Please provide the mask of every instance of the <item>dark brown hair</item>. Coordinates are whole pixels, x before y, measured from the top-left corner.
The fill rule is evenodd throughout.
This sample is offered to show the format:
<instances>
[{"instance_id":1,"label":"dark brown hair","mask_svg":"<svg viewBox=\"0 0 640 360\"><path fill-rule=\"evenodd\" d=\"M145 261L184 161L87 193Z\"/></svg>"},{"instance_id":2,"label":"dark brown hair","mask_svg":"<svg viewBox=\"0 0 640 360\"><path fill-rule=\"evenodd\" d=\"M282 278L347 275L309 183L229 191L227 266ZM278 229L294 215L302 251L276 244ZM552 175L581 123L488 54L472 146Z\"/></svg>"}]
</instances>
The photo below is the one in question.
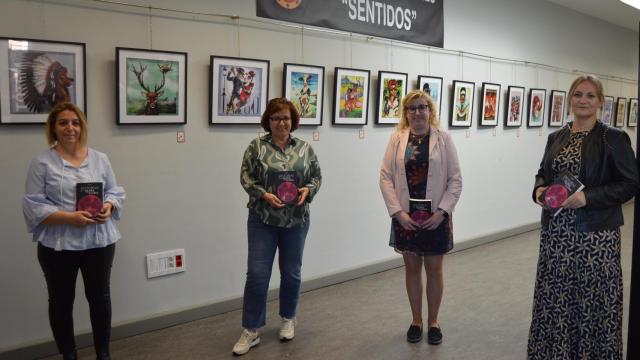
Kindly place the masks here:
<instances>
[{"instance_id":1,"label":"dark brown hair","mask_svg":"<svg viewBox=\"0 0 640 360\"><path fill-rule=\"evenodd\" d=\"M291 123L291 127L290 132L292 132L298 128L300 119L299 114L296 108L292 102L285 98L275 98L271 99L267 105L266 109L262 115L260 123L263 129L268 132L271 132L270 125L270 118L273 114L285 109L287 109L290 111Z\"/></svg>"},{"instance_id":2,"label":"dark brown hair","mask_svg":"<svg viewBox=\"0 0 640 360\"><path fill-rule=\"evenodd\" d=\"M79 142L82 146L86 146L88 138L88 134L87 123L85 115L74 103L64 102L58 104L52 108L48 115L45 128L48 145L53 146L58 140L55 133L55 123L59 114L64 111L68 110L74 112L80 121L80 131Z\"/></svg>"}]
</instances>

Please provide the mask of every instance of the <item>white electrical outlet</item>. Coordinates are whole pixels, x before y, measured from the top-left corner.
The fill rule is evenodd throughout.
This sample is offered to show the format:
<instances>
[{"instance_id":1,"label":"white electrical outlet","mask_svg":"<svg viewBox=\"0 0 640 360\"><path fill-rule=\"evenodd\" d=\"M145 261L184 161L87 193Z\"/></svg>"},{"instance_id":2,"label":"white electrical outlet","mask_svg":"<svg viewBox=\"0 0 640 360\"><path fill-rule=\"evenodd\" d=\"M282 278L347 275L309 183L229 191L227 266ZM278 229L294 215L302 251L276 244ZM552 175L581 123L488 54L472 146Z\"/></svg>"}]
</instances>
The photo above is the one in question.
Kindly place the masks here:
<instances>
[{"instance_id":1,"label":"white electrical outlet","mask_svg":"<svg viewBox=\"0 0 640 360\"><path fill-rule=\"evenodd\" d=\"M152 278L171 274L179 272L184 272L185 268L186 268L185 253L184 249L176 249L174 250L148 254L146 255L147 271L147 278Z\"/></svg>"}]
</instances>

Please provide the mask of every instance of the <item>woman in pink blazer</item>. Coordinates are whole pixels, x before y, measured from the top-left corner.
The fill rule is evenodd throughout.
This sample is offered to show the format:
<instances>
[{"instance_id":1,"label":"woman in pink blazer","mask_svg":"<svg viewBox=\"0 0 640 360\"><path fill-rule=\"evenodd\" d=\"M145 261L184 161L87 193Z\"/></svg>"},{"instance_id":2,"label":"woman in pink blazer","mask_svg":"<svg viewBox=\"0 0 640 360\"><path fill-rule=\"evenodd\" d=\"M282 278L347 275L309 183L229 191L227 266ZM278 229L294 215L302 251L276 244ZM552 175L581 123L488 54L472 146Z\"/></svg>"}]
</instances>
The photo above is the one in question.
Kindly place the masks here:
<instances>
[{"instance_id":1,"label":"woman in pink blazer","mask_svg":"<svg viewBox=\"0 0 640 360\"><path fill-rule=\"evenodd\" d=\"M402 116L395 132L391 135L382 164L380 174L380 188L389 213L392 218L390 246L403 255L405 265L406 287L411 308L413 320L407 334L407 342L418 342L422 340L423 327L422 314L422 268L423 264L427 274L428 342L433 345L442 343L442 334L437 318L443 292L443 255L453 248L452 228L452 213L461 193L462 187L462 179L456 149L449 135L439 128L439 122L434 101L423 91L416 90L409 92L402 102ZM417 204L429 203L423 200L430 200L431 212L428 218L416 216L417 210L412 217L410 203Z\"/></svg>"}]
</instances>

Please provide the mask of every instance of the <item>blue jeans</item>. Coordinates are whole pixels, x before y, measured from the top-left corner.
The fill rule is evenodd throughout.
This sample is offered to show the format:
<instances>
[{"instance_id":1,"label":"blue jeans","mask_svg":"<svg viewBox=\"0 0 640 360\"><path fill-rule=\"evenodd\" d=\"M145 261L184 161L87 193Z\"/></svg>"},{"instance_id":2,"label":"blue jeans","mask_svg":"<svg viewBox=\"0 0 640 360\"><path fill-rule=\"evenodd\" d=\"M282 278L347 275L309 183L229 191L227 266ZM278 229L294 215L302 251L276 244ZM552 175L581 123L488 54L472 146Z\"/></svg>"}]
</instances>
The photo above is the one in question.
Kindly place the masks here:
<instances>
[{"instance_id":1,"label":"blue jeans","mask_svg":"<svg viewBox=\"0 0 640 360\"><path fill-rule=\"evenodd\" d=\"M309 227L309 223L299 227L285 228L265 224L258 215L250 211L247 223L248 237L248 245L247 276L244 290L242 327L249 329L256 329L265 325L266 319L266 307L268 287L276 251L278 248L279 258L279 265L281 277L280 288L280 309L279 313L281 317L290 318L295 317L299 295L301 279L301 269L304 244Z\"/></svg>"}]
</instances>

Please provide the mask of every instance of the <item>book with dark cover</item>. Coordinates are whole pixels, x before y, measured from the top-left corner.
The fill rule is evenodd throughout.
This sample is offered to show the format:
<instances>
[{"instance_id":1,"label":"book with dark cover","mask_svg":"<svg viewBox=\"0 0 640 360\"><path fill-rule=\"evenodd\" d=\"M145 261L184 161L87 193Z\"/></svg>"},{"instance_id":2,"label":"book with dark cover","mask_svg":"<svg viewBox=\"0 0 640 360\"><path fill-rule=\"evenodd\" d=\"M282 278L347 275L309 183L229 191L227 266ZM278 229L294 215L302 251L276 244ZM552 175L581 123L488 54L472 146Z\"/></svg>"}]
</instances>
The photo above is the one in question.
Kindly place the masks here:
<instances>
[{"instance_id":1,"label":"book with dark cover","mask_svg":"<svg viewBox=\"0 0 640 360\"><path fill-rule=\"evenodd\" d=\"M272 191L283 203L288 204L293 204L296 202L298 195L298 176L297 172L293 171L279 171L270 173L271 181L271 185Z\"/></svg>"},{"instance_id":2,"label":"book with dark cover","mask_svg":"<svg viewBox=\"0 0 640 360\"><path fill-rule=\"evenodd\" d=\"M410 199L410 216L417 224L421 225L425 222L431 217L432 213L432 199Z\"/></svg>"},{"instance_id":3,"label":"book with dark cover","mask_svg":"<svg viewBox=\"0 0 640 360\"><path fill-rule=\"evenodd\" d=\"M76 183L76 211L87 211L94 217L102 211L103 201L103 182L85 182L85 183Z\"/></svg>"},{"instance_id":4,"label":"book with dark cover","mask_svg":"<svg viewBox=\"0 0 640 360\"><path fill-rule=\"evenodd\" d=\"M554 216L558 215L563 209L561 206L564 201L570 196L577 192L582 190L584 186L574 175L568 172L562 172L556 176L552 184L547 187L541 194L538 200L544 204L544 209L550 212Z\"/></svg>"}]
</instances>

